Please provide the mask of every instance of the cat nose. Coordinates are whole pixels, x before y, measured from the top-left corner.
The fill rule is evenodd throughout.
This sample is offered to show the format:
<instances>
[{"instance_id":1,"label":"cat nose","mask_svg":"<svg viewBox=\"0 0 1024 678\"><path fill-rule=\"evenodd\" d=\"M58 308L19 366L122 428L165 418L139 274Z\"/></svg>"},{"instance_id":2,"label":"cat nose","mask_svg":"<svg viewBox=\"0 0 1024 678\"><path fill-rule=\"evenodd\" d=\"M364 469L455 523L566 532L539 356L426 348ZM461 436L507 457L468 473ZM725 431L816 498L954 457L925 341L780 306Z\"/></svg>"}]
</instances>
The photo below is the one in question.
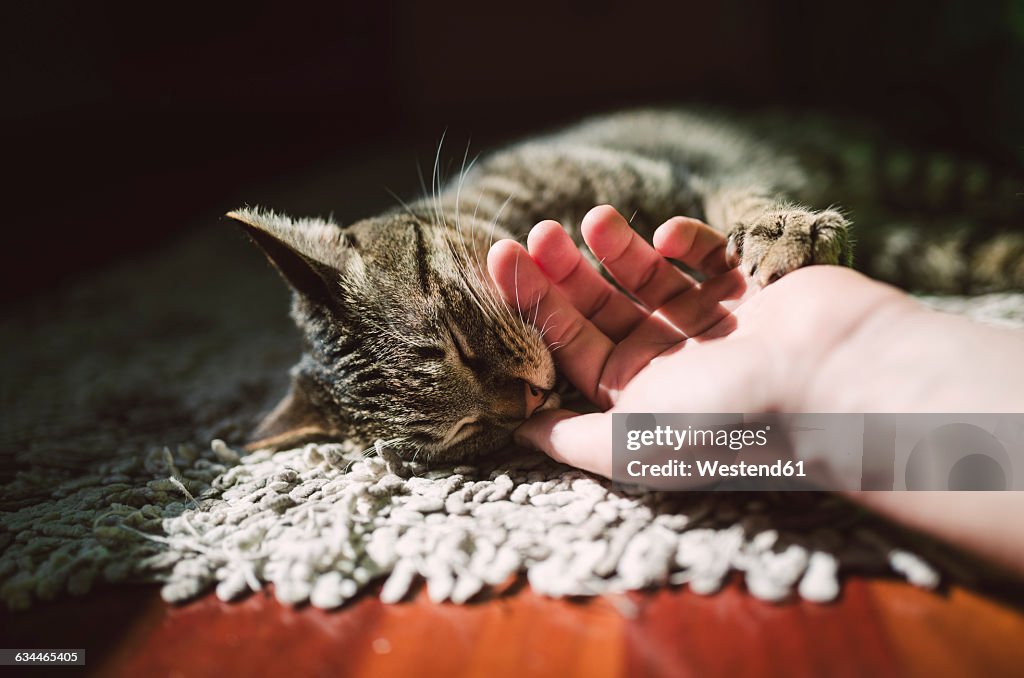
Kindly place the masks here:
<instances>
[{"instance_id":1,"label":"cat nose","mask_svg":"<svg viewBox=\"0 0 1024 678\"><path fill-rule=\"evenodd\" d=\"M524 395L525 413L524 418L528 418L544 404L552 391L543 389L524 381Z\"/></svg>"}]
</instances>

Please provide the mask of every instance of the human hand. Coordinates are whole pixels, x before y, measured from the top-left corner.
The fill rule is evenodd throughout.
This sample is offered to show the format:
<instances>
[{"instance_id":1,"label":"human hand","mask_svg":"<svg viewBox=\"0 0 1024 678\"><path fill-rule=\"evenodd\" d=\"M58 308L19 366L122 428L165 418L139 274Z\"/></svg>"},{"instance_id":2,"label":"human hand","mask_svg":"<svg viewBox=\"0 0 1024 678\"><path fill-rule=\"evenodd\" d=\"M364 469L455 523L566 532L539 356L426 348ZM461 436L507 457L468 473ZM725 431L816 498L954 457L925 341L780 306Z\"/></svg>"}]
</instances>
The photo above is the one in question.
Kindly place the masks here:
<instances>
[{"instance_id":1,"label":"human hand","mask_svg":"<svg viewBox=\"0 0 1024 678\"><path fill-rule=\"evenodd\" d=\"M695 219L672 219L656 231L653 248L641 240L612 207L592 209L582 224L583 237L599 261L642 305L610 286L587 264L556 222L538 223L528 238L529 252L513 241L499 241L489 251L488 268L503 297L540 326L562 372L604 412L581 415L563 409L534 414L517 432L517 439L561 461L607 476L611 474L612 412L1010 412L1024 409L1019 383L1024 379L1024 335L925 310L903 293L842 267L814 266L794 271L761 291L726 264L722 237ZM970 549L1024 575L1024 526L999 520L1020 511L1023 493L848 492L846 496L894 519ZM661 257L678 259L711 276L701 285L667 265ZM964 351L964 347L985 346L985 351Z\"/></svg>"},{"instance_id":2,"label":"human hand","mask_svg":"<svg viewBox=\"0 0 1024 678\"><path fill-rule=\"evenodd\" d=\"M806 395L816 393L816 378L824 361L856 329L887 315L878 310L903 296L891 288L869 282L849 270L832 267L803 268L762 290L728 263L724 238L704 223L678 216L656 230L652 246L644 241L612 207L604 206L591 209L580 226L590 250L635 301L602 278L586 261L557 222L543 221L530 232L527 251L515 241L499 241L489 251L488 270L504 298L541 329L559 368L581 393L605 411L583 415L565 410L548 410L529 419L517 432L518 442L538 448L558 460L608 476L611 471L611 412L724 412L801 411ZM702 284L673 267L665 258L678 260L708 276Z\"/></svg>"}]
</instances>

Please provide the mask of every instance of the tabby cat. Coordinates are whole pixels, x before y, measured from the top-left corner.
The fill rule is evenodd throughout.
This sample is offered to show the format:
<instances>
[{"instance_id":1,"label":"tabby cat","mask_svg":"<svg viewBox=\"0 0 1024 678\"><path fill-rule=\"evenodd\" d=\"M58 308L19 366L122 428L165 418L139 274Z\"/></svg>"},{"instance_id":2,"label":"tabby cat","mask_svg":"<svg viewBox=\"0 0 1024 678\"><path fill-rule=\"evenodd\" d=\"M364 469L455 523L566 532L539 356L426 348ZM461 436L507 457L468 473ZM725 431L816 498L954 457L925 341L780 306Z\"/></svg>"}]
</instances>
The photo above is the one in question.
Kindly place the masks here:
<instances>
[{"instance_id":1,"label":"tabby cat","mask_svg":"<svg viewBox=\"0 0 1024 678\"><path fill-rule=\"evenodd\" d=\"M694 215L727 235L745 273L764 285L797 268L814 263L852 264L850 221L823 201L841 193L877 207L900 181L930 183L938 199L981 204L999 190L979 166L918 171L915 156L893 152L874 157L879 144L846 141L818 123L735 122L720 114L676 111L637 111L604 116L491 154L429 197L344 227L320 219L295 219L249 207L232 212L294 290L292 314L304 337L304 353L292 372L291 391L259 427L249 448L285 448L316 439L345 438L368 443L381 439L405 457L446 461L494 450L509 441L511 431L534 411L557 405L555 365L538 331L500 302L485 269L488 246L498 238L522 238L539 219L557 219L582 243L577 227L586 211L597 204L613 204L644 235L673 215ZM867 271L912 286L954 289L1024 285L1024 238L1019 229L977 239L977 229L940 228L952 211L939 208L928 219L933 231L887 222L888 237L873 243L873 229L859 228L858 239L872 244ZM928 199L902 212L927 218Z\"/></svg>"}]
</instances>

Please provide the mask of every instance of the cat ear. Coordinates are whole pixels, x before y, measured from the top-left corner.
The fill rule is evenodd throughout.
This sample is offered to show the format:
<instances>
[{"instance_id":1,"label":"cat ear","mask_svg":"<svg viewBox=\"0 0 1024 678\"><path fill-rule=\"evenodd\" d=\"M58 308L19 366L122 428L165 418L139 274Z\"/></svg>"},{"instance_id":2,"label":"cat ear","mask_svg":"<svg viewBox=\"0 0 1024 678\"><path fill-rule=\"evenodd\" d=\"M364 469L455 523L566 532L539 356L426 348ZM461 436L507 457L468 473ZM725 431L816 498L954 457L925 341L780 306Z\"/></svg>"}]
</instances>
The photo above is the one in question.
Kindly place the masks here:
<instances>
[{"instance_id":1,"label":"cat ear","mask_svg":"<svg viewBox=\"0 0 1024 678\"><path fill-rule=\"evenodd\" d=\"M250 452L260 449L270 449L277 450L290 449L306 443L338 438L338 433L330 426L314 403L311 402L306 392L300 383L293 379L289 393L262 421L252 435L250 442L245 445L245 449Z\"/></svg>"},{"instance_id":2,"label":"cat ear","mask_svg":"<svg viewBox=\"0 0 1024 678\"><path fill-rule=\"evenodd\" d=\"M317 219L293 219L270 211L256 208L241 208L225 215L238 222L295 291L313 301L323 303L328 302L336 296L332 293L351 250L348 239L337 224Z\"/></svg>"}]
</instances>

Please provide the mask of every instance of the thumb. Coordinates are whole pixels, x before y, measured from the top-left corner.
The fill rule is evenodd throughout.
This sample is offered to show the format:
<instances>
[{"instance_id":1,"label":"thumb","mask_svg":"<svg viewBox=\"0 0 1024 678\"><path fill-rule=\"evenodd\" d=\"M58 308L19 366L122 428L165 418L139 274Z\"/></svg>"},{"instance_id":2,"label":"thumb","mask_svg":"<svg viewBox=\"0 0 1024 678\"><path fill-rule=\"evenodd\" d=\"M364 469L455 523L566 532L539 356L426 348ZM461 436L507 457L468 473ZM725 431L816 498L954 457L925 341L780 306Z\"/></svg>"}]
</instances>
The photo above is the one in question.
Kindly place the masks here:
<instances>
[{"instance_id":1,"label":"thumb","mask_svg":"<svg viewBox=\"0 0 1024 678\"><path fill-rule=\"evenodd\" d=\"M607 477L612 475L612 419L610 413L579 414L568 410L549 410L533 416L517 429L514 435L518 444L542 451L556 461L577 467Z\"/></svg>"}]
</instances>

